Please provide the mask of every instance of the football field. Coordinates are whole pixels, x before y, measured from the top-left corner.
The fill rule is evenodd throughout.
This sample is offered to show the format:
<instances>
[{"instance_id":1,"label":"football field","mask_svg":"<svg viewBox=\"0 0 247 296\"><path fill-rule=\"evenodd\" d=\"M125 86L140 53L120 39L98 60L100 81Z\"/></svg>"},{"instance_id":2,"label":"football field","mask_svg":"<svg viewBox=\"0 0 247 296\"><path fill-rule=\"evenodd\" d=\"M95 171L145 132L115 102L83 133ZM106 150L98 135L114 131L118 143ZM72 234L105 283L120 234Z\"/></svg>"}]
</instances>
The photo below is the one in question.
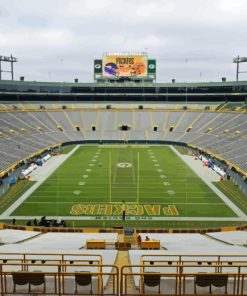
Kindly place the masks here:
<instances>
[{"instance_id":1,"label":"football field","mask_svg":"<svg viewBox=\"0 0 247 296\"><path fill-rule=\"evenodd\" d=\"M126 220L145 219L158 221L165 218L186 217L238 217L231 208L201 179L174 152L169 146L131 146L127 145L111 146L100 145L102 146L81 146L51 175L13 212L11 216L51 216L76 217L87 220L91 219L100 220L122 220L123 200L125 200Z\"/></svg>"}]
</instances>

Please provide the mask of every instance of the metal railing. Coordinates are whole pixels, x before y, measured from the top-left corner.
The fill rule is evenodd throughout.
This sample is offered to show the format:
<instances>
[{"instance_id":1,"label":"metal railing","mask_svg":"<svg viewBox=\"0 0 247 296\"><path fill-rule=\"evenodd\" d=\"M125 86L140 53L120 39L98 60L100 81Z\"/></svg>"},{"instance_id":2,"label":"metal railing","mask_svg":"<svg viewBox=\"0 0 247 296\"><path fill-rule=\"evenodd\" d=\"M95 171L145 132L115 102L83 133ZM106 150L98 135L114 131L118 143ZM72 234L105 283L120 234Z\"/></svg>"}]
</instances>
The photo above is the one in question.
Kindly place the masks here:
<instances>
[{"instance_id":1,"label":"metal railing","mask_svg":"<svg viewBox=\"0 0 247 296\"><path fill-rule=\"evenodd\" d=\"M215 254L202 255L198 254L194 255L186 254L145 254L141 256L139 265L135 265L123 266L121 270L121 284L120 291L122 296L126 295L148 295L157 294L157 287L148 287L149 291L145 289L145 280L153 278L158 282L162 293L175 295L193 295L196 290L196 279L201 276L210 277L210 276L219 280L223 277L227 276L227 284L225 288L228 289L228 294L233 295L247 295L247 257L244 255L233 255L225 254L221 255ZM204 295L210 295L208 294L213 289L211 284L205 288ZM130 275L134 278L135 287L128 285ZM131 268L132 273L128 272Z\"/></svg>"},{"instance_id":2,"label":"metal railing","mask_svg":"<svg viewBox=\"0 0 247 296\"><path fill-rule=\"evenodd\" d=\"M7 263L0 263L0 295L18 295L22 294L29 295L74 295L78 294L89 295L98 295L119 296L119 271L117 267L113 265L91 264L82 264L73 262L73 264L31 263Z\"/></svg>"},{"instance_id":3,"label":"metal railing","mask_svg":"<svg viewBox=\"0 0 247 296\"><path fill-rule=\"evenodd\" d=\"M243 255L181 255L155 254L145 255L141 256L140 264L134 265L123 265L120 272L117 266L113 265L102 264L102 259L101 255L95 254L42 254L2 253L0 256L0 294L4 296L7 295L75 295L79 294L88 295L126 296L139 295L181 295L185 296L198 294L205 295L216 295L223 294L241 296L247 295L247 256Z\"/></svg>"}]
</instances>

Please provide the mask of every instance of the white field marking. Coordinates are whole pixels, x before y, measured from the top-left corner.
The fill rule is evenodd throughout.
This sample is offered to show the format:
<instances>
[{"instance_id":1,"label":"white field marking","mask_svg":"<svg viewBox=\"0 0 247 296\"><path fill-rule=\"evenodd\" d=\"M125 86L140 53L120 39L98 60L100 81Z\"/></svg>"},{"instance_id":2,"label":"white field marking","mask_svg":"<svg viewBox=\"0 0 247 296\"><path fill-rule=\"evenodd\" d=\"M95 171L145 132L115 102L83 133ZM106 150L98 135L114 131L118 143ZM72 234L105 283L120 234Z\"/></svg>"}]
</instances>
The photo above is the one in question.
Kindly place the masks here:
<instances>
[{"instance_id":1,"label":"white field marking","mask_svg":"<svg viewBox=\"0 0 247 296\"><path fill-rule=\"evenodd\" d=\"M86 172L91 172L93 170L91 169L86 169Z\"/></svg>"},{"instance_id":2,"label":"white field marking","mask_svg":"<svg viewBox=\"0 0 247 296\"><path fill-rule=\"evenodd\" d=\"M126 176L122 176L124 175L124 171L122 169L121 174L121 180L120 185L122 182L122 180L127 180L131 178L132 178L132 182L135 186L135 180L134 169L132 163L133 165L133 160L132 149L131 152L131 158L130 162L119 162L113 167L115 167L113 177L113 183L111 184L118 184L120 183L116 182L117 176L117 172L120 167L122 168L122 166L121 165L119 166L118 164L128 164L128 167L125 168L131 168L132 172L132 176L131 177L126 169ZM120 150L118 150L118 154L117 159L119 160L121 158L120 155Z\"/></svg>"},{"instance_id":3,"label":"white field marking","mask_svg":"<svg viewBox=\"0 0 247 296\"><path fill-rule=\"evenodd\" d=\"M85 182L79 182L78 185L81 186L85 185L87 183Z\"/></svg>"},{"instance_id":4,"label":"white field marking","mask_svg":"<svg viewBox=\"0 0 247 296\"><path fill-rule=\"evenodd\" d=\"M76 179L72 178L59 178L60 181L67 181L69 182L64 182L64 184L69 183L71 183L68 181L73 181ZM151 182L149 183L157 183L156 180L156 178L150 178L147 176L143 176L143 179L147 179ZM95 177L94 181L102 181L106 179L105 175L104 177L98 178L100 177ZM173 182L175 184L182 184L185 182L179 182L178 180ZM129 176L127 175L122 178L124 179L132 178ZM48 180L53 182L56 183L56 180L54 179L52 180ZM189 187L195 187L191 183ZM203 192L212 192L210 191L206 191L206 190ZM75 175L75 177L78 177L78 175ZM169 174L168 177L170 177Z\"/></svg>"},{"instance_id":5,"label":"white field marking","mask_svg":"<svg viewBox=\"0 0 247 296\"><path fill-rule=\"evenodd\" d=\"M95 162L96 162L96 159L93 159L90 161Z\"/></svg>"},{"instance_id":6,"label":"white field marking","mask_svg":"<svg viewBox=\"0 0 247 296\"><path fill-rule=\"evenodd\" d=\"M98 155L93 156L96 160L98 157Z\"/></svg>"},{"instance_id":7,"label":"white field marking","mask_svg":"<svg viewBox=\"0 0 247 296\"><path fill-rule=\"evenodd\" d=\"M89 166L95 166L95 164L94 163L90 163Z\"/></svg>"},{"instance_id":8,"label":"white field marking","mask_svg":"<svg viewBox=\"0 0 247 296\"><path fill-rule=\"evenodd\" d=\"M215 221L226 221L224 222L233 221L243 221L242 219L238 217L233 218L215 217L191 217L179 216L181 217L175 216L160 216L162 217L156 216L152 216L150 220L148 220L149 216L144 216L147 217L147 221L151 221L149 222L156 221ZM58 216L63 220L69 220L86 221L84 220L94 221L97 216L83 216L79 215L77 216ZM7 220L15 218L17 220L30 220L36 217L37 218L41 218L41 216L12 216ZM47 219L56 219L59 217L57 216L47 216ZM128 218L133 221L137 221L135 216L129 216ZM6 217L2 220L7 219ZM121 220L121 216L117 216L120 217Z\"/></svg>"},{"instance_id":9,"label":"white field marking","mask_svg":"<svg viewBox=\"0 0 247 296\"><path fill-rule=\"evenodd\" d=\"M66 179L60 179L59 183L58 181L59 186L64 186L69 187L70 185L72 186L69 181L73 181L76 179L68 179L64 178ZM159 184L159 183L156 178L151 179L147 177L146 177L141 178L145 181L147 180L150 185L152 184L154 185ZM103 178L95 178L94 181L95 185L98 182L106 182L104 181L108 178L104 177L101 177ZM125 181L130 181L128 180L132 177L128 175L124 176L123 175L121 179ZM183 182L173 182L173 186L175 187L177 185L182 185L185 183ZM168 177L164 175L160 175L160 178L168 178ZM204 190L203 191L203 192L208 193L212 193L212 191ZM58 183L53 180L52 182L53 184L57 184ZM189 190L188 190L188 192L194 192ZM143 189L146 186L142 186ZM185 187L184 185L183 188ZM198 192L200 193L199 190ZM77 175L76 177L78 177Z\"/></svg>"},{"instance_id":10,"label":"white field marking","mask_svg":"<svg viewBox=\"0 0 247 296\"><path fill-rule=\"evenodd\" d=\"M144 175L143 177L145 180L145 178L150 180L151 181L156 180L156 177L152 177L151 179L148 175ZM69 180L74 180L74 178L68 178L64 177L66 178L59 178L59 182L60 180L64 183L65 180L71 181ZM177 179L179 180L175 180L174 183L179 184L186 182L183 180ZM103 180L107 178L104 176L102 177L98 177L94 180ZM51 179L48 181L57 182L56 179ZM168 177L174 178L174 176L168 175ZM78 174L72 176L77 177L78 177Z\"/></svg>"},{"instance_id":11,"label":"white field marking","mask_svg":"<svg viewBox=\"0 0 247 296\"><path fill-rule=\"evenodd\" d=\"M58 204L56 203L65 204L63 203L72 204L77 204L82 202L76 201L77 202L73 201L51 202L44 201L46 202L40 202L38 203L47 204ZM158 203L156 204L152 203L152 205L186 205L186 203L182 202L168 202L164 203ZM85 204L109 204L109 201L108 203L96 201L95 202L90 201L92 202L85 202ZM211 205L211 203L191 203L189 204L196 205ZM22 203L29 204L36 204L37 202L26 201ZM116 202L114 201L110 204L122 204L122 202ZM136 204L136 202L126 202L127 206L129 204ZM221 202L223 203L213 203L216 205L225 205L225 203ZM143 203L142 206L146 205L150 205L147 203ZM99 198L100 200L100 197Z\"/></svg>"},{"instance_id":12,"label":"white field marking","mask_svg":"<svg viewBox=\"0 0 247 296\"><path fill-rule=\"evenodd\" d=\"M171 184L168 182L164 182L162 183L166 186L169 186ZM154 163L155 162L157 162L157 160L155 161L154 157L155 159L155 156L149 156L154 159L152 159ZM159 167L160 165L157 163L154 164L155 167ZM158 170L156 171L161 173L163 170L161 169L156 169ZM166 178L166 176L164 175L160 175L161 178Z\"/></svg>"},{"instance_id":13,"label":"white field marking","mask_svg":"<svg viewBox=\"0 0 247 296\"><path fill-rule=\"evenodd\" d=\"M121 163L117 163L117 167L122 168L128 168L132 167L132 164L128 162L119 162Z\"/></svg>"},{"instance_id":14,"label":"white field marking","mask_svg":"<svg viewBox=\"0 0 247 296\"><path fill-rule=\"evenodd\" d=\"M136 181L135 174L134 165L132 165L131 169L132 167L132 172L133 184L136 185ZM131 149L131 160L132 164L134 164L133 155L133 149Z\"/></svg>"},{"instance_id":15,"label":"white field marking","mask_svg":"<svg viewBox=\"0 0 247 296\"><path fill-rule=\"evenodd\" d=\"M166 194L172 195L176 194L176 192L172 190L169 190L165 192L168 193Z\"/></svg>"},{"instance_id":16,"label":"white field marking","mask_svg":"<svg viewBox=\"0 0 247 296\"><path fill-rule=\"evenodd\" d=\"M84 175L81 177L85 178L88 178L88 175Z\"/></svg>"},{"instance_id":17,"label":"white field marking","mask_svg":"<svg viewBox=\"0 0 247 296\"><path fill-rule=\"evenodd\" d=\"M157 160L156 159L152 159L153 162L157 162Z\"/></svg>"},{"instance_id":18,"label":"white field marking","mask_svg":"<svg viewBox=\"0 0 247 296\"><path fill-rule=\"evenodd\" d=\"M158 193L154 191L145 191L145 194L149 194L153 196L147 196L143 195L142 199L146 199L144 198L150 199L163 198L163 196L164 192L161 191L159 192L160 196L158 197L153 195ZM127 192L127 189L132 189L136 187L134 186L125 187L119 186L113 186L114 189L126 189ZM198 199L203 200L201 199L206 199L209 197L201 196L191 196L193 197L189 197L189 199ZM50 195L36 195L36 194L32 196L35 197L50 197L50 198L54 197L54 194ZM183 192L176 192L178 200L179 199L184 198ZM104 187L89 187L89 189L102 189L106 187ZM72 191L70 190L66 190L61 193L69 193ZM215 204L213 203L211 202L211 204ZM103 196L99 197L102 198L102 197ZM180 196L178 195L181 194Z\"/></svg>"},{"instance_id":19,"label":"white field marking","mask_svg":"<svg viewBox=\"0 0 247 296\"><path fill-rule=\"evenodd\" d=\"M82 192L79 190L74 190L73 193L74 195L78 195Z\"/></svg>"},{"instance_id":20,"label":"white field marking","mask_svg":"<svg viewBox=\"0 0 247 296\"><path fill-rule=\"evenodd\" d=\"M49 171L40 181L38 181L30 188L19 198L5 211L4 211L0 217L0 218L7 219L26 199L38 188L39 188L42 183L44 183L45 180L59 167L80 147L79 145L78 145L73 149L66 155L64 157L62 161L58 163L52 168Z\"/></svg>"},{"instance_id":21,"label":"white field marking","mask_svg":"<svg viewBox=\"0 0 247 296\"><path fill-rule=\"evenodd\" d=\"M116 183L116 180L117 168L118 170L117 165L114 166L113 178L113 182L111 182L111 186ZM118 148L117 153L117 159L119 159L120 150ZM112 166L112 163L111 164Z\"/></svg>"}]
</instances>

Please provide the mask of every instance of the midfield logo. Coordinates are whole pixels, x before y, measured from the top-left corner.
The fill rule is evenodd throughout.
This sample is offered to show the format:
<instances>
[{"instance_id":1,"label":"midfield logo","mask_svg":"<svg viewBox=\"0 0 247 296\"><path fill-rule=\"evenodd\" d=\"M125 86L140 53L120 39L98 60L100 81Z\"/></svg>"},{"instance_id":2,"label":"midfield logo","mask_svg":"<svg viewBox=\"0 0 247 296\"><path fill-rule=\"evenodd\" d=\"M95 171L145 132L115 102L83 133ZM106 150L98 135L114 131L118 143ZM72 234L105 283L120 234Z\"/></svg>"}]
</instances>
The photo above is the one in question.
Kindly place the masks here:
<instances>
[{"instance_id":1,"label":"midfield logo","mask_svg":"<svg viewBox=\"0 0 247 296\"><path fill-rule=\"evenodd\" d=\"M128 168L132 167L132 164L127 162L120 162L122 163L118 163L117 166L117 167L122 168Z\"/></svg>"}]
</instances>

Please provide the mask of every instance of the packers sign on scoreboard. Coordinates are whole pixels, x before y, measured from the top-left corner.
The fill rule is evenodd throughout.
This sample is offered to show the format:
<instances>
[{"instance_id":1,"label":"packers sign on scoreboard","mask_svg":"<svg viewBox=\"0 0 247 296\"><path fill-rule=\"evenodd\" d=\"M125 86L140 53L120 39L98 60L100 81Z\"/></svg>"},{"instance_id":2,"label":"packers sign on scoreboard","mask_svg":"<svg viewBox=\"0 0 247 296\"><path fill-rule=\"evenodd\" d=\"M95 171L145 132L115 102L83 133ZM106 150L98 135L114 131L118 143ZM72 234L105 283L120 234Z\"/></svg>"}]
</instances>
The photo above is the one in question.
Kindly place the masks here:
<instances>
[{"instance_id":1,"label":"packers sign on scoreboard","mask_svg":"<svg viewBox=\"0 0 247 296\"><path fill-rule=\"evenodd\" d=\"M147 71L148 67L147 62L147 57L145 56L106 56L103 60L103 76L106 77L112 77L116 76L123 77L146 77L147 75Z\"/></svg>"}]
</instances>

